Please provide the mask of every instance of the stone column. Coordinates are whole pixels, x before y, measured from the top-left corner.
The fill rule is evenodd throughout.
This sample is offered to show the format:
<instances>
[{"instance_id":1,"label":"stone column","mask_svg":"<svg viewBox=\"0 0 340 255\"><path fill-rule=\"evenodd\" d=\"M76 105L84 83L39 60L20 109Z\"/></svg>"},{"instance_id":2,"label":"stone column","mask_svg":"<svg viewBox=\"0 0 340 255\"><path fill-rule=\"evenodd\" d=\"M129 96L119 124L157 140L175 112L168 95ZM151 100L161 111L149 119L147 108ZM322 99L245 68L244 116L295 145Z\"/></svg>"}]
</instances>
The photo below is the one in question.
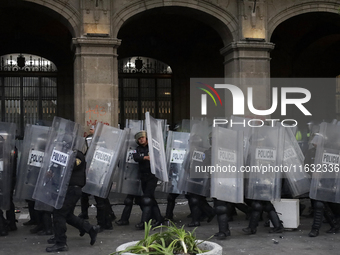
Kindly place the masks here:
<instances>
[{"instance_id":1,"label":"stone column","mask_svg":"<svg viewBox=\"0 0 340 255\"><path fill-rule=\"evenodd\" d=\"M270 52L274 47L275 44L254 39L256 40L248 40L233 42L222 49L221 48L221 53L225 58L224 64L225 68L225 77L233 79L235 83L243 92L245 99L245 103L247 103L247 87L253 87L253 97L254 107L259 110L265 110L270 108L271 104L271 96L269 79L263 80L265 82L259 84L255 83L249 84L250 78L270 78ZM226 99L228 113L232 114L232 103L231 94L227 92ZM259 116L254 116L248 109L247 105L245 105L245 116L253 118Z\"/></svg>"},{"instance_id":2,"label":"stone column","mask_svg":"<svg viewBox=\"0 0 340 255\"><path fill-rule=\"evenodd\" d=\"M95 125L99 122L112 126L117 127L118 123L118 77L117 48L120 44L120 40L116 39L95 37L95 38L88 37L86 38L74 38L73 43L76 47L76 52L74 66L75 79L74 92L74 114L76 122L85 126L86 133L91 125Z\"/></svg>"}]
</instances>

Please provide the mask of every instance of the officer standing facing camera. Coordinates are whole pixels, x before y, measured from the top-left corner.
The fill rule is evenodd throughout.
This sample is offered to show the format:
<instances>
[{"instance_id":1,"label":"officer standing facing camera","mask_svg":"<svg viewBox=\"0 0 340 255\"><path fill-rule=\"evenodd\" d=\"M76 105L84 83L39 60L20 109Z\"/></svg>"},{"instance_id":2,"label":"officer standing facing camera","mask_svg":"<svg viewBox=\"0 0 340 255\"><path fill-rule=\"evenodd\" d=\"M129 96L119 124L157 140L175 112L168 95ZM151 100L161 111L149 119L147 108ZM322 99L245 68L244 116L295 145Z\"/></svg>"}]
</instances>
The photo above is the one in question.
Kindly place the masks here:
<instances>
[{"instance_id":1,"label":"officer standing facing camera","mask_svg":"<svg viewBox=\"0 0 340 255\"><path fill-rule=\"evenodd\" d=\"M144 223L149 221L153 216L157 222L153 224L153 227L160 225L164 220L161 215L160 210L154 196L155 190L157 186L158 179L155 175L151 173L150 160L147 134L144 130L139 132L135 135L135 139L138 146L136 149L136 153L133 154L134 159L139 165L139 172L143 194L141 199L142 213L141 222L135 225L136 228L141 230L144 229Z\"/></svg>"}]
</instances>

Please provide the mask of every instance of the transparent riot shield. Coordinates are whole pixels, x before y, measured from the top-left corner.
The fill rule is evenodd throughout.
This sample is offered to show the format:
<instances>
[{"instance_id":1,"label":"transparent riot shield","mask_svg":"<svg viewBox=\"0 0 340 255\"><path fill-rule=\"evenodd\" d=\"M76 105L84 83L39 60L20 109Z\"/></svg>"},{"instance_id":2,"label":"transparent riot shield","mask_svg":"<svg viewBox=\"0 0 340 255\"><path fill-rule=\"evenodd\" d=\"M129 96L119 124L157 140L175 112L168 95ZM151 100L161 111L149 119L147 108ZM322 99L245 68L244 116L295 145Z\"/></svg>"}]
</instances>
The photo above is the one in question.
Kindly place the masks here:
<instances>
[{"instance_id":1,"label":"transparent riot shield","mask_svg":"<svg viewBox=\"0 0 340 255\"><path fill-rule=\"evenodd\" d=\"M181 194L183 192L179 190L178 185L179 178L181 174L179 173L183 170L182 165L184 158L185 154L189 151L189 141L190 133L182 132L177 132L169 131L167 141L166 154L168 174L169 182L163 183L162 188L162 192L168 193Z\"/></svg>"},{"instance_id":2,"label":"transparent riot shield","mask_svg":"<svg viewBox=\"0 0 340 255\"><path fill-rule=\"evenodd\" d=\"M47 140L48 134L50 127L40 126L26 124L25 131L23 143L23 148L21 154L21 158L19 163L15 193L15 197L19 199L25 199L32 200L32 197L43 161Z\"/></svg>"},{"instance_id":3,"label":"transparent riot shield","mask_svg":"<svg viewBox=\"0 0 340 255\"><path fill-rule=\"evenodd\" d=\"M247 175L245 197L249 199L269 201L280 200L281 196L281 171L283 162L284 132L284 127L275 127L263 126L261 127L254 128L252 133L249 157L249 169L251 170Z\"/></svg>"},{"instance_id":4,"label":"transparent riot shield","mask_svg":"<svg viewBox=\"0 0 340 255\"><path fill-rule=\"evenodd\" d=\"M115 172L113 186L112 191L114 192L133 195L140 196L142 195L141 182L139 175L139 168L138 163L133 160L133 153L137 152L135 150L138 145L135 140L134 135L141 130L143 130L144 124L144 120L126 120L126 139L122 149L121 157L119 166Z\"/></svg>"},{"instance_id":5,"label":"transparent riot shield","mask_svg":"<svg viewBox=\"0 0 340 255\"><path fill-rule=\"evenodd\" d=\"M299 145L291 128L285 128L284 146L283 169L283 176L287 179L289 187L293 197L297 197L301 195L305 194L309 192L310 188L311 179L309 174L305 172L304 165L304 156Z\"/></svg>"},{"instance_id":6,"label":"transparent riot shield","mask_svg":"<svg viewBox=\"0 0 340 255\"><path fill-rule=\"evenodd\" d=\"M125 128L127 134L125 142L122 151L119 167L116 171L118 173L116 181L116 185L117 187L115 191L116 192L120 193L133 195L140 196L142 195L141 182L139 174L139 167L138 163L133 160L133 155L136 151L137 144L135 140L134 135L141 129L134 129L137 127L133 127L133 129Z\"/></svg>"},{"instance_id":7,"label":"transparent riot shield","mask_svg":"<svg viewBox=\"0 0 340 255\"><path fill-rule=\"evenodd\" d=\"M42 166L38 178L32 198L38 200L59 210L63 205L68 185L72 172L76 156L76 152L74 149L75 144L79 134L84 132L79 124L73 122L56 116L53 121L51 129L49 133ZM80 133L79 129L82 130Z\"/></svg>"},{"instance_id":8,"label":"transparent riot shield","mask_svg":"<svg viewBox=\"0 0 340 255\"><path fill-rule=\"evenodd\" d=\"M142 120L138 120L126 119L126 122L125 127L128 128L129 128L137 132L144 129L144 121Z\"/></svg>"},{"instance_id":9,"label":"transparent riot shield","mask_svg":"<svg viewBox=\"0 0 340 255\"><path fill-rule=\"evenodd\" d=\"M126 132L122 130L113 127L98 123L89 149L86 155L86 160L87 164L86 171L86 185L82 188L83 192L99 197L106 198L110 191L113 180L113 175L119 160L119 157L122 150L123 144L126 138Z\"/></svg>"},{"instance_id":10,"label":"transparent riot shield","mask_svg":"<svg viewBox=\"0 0 340 255\"><path fill-rule=\"evenodd\" d=\"M0 209L5 210L10 210L10 196L11 192L12 184L13 171L15 171L13 164L14 153L15 145L15 140L16 124L12 123L0 122Z\"/></svg>"},{"instance_id":11,"label":"transparent riot shield","mask_svg":"<svg viewBox=\"0 0 340 255\"><path fill-rule=\"evenodd\" d=\"M243 150L244 159L244 163L246 163L246 161L249 151L250 143L250 139L252 131L252 127L248 125L248 121L252 119L235 116L232 115L230 118L228 125L228 129L234 130L238 130L243 131L243 146L244 152Z\"/></svg>"},{"instance_id":12,"label":"transparent riot shield","mask_svg":"<svg viewBox=\"0 0 340 255\"><path fill-rule=\"evenodd\" d=\"M181 132L185 132L190 133L191 128L190 124L190 120L188 119L183 119L181 125L180 130Z\"/></svg>"},{"instance_id":13,"label":"transparent riot shield","mask_svg":"<svg viewBox=\"0 0 340 255\"><path fill-rule=\"evenodd\" d=\"M219 200L235 203L244 203L244 195L243 174L240 170L243 163L243 132L228 129L216 126L212 130L212 154L211 163L212 161L211 170L211 197L216 198Z\"/></svg>"},{"instance_id":14,"label":"transparent riot shield","mask_svg":"<svg viewBox=\"0 0 340 255\"><path fill-rule=\"evenodd\" d=\"M180 173L178 184L178 189L182 192L188 192L207 197L211 196L210 195L210 174L208 170L211 165L211 150L210 141L209 137L211 132L211 127L209 127L208 122L201 122L193 125L189 140L189 151L190 152L186 153L184 161L182 165L183 169Z\"/></svg>"},{"instance_id":15,"label":"transparent riot shield","mask_svg":"<svg viewBox=\"0 0 340 255\"><path fill-rule=\"evenodd\" d=\"M148 137L148 141L150 157L150 162L151 172L160 180L166 182L168 181L168 178L166 165L165 150L164 146L163 133L160 121L157 120L150 116L149 112L145 113L146 118L145 122L146 124L146 129Z\"/></svg>"},{"instance_id":16,"label":"transparent riot shield","mask_svg":"<svg viewBox=\"0 0 340 255\"><path fill-rule=\"evenodd\" d=\"M323 122L320 126L319 137L317 140L317 144L316 154L315 158L314 165L304 166L309 168L309 171L313 173L310 191L310 198L323 201L338 203L340 203L340 156L340 126L328 123Z\"/></svg>"},{"instance_id":17,"label":"transparent riot shield","mask_svg":"<svg viewBox=\"0 0 340 255\"><path fill-rule=\"evenodd\" d=\"M38 200L35 200L34 207L35 210L42 211L53 212L54 209L55 208L42 202Z\"/></svg>"}]
</instances>

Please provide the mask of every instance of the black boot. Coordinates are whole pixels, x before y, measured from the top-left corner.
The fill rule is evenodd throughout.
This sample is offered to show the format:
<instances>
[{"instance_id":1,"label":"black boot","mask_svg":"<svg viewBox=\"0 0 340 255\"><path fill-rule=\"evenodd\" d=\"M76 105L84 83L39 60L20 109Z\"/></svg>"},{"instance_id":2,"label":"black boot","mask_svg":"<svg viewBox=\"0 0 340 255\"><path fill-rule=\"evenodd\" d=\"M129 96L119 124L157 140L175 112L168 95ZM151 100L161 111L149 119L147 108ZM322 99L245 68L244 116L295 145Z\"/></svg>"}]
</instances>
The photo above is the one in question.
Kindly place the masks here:
<instances>
[{"instance_id":1,"label":"black boot","mask_svg":"<svg viewBox=\"0 0 340 255\"><path fill-rule=\"evenodd\" d=\"M17 221L15 215L15 208L13 203L11 203L11 207L9 211L8 209L6 212L6 218L8 223L7 227L9 231L16 231L17 229L16 223Z\"/></svg>"},{"instance_id":2,"label":"black boot","mask_svg":"<svg viewBox=\"0 0 340 255\"><path fill-rule=\"evenodd\" d=\"M8 234L7 227L6 229L5 222L5 218L3 216L3 212L0 208L0 236L7 236Z\"/></svg>"},{"instance_id":3,"label":"black boot","mask_svg":"<svg viewBox=\"0 0 340 255\"><path fill-rule=\"evenodd\" d=\"M324 207L323 202L319 201L314 201L314 206L313 211L314 209L314 215L312 229L310 233L309 232L309 237L315 237L319 235L319 230L320 230L323 218L324 211Z\"/></svg>"},{"instance_id":4,"label":"black boot","mask_svg":"<svg viewBox=\"0 0 340 255\"><path fill-rule=\"evenodd\" d=\"M100 232L102 232L104 230L111 230L113 229L112 222L107 209L106 206L101 205L97 205L97 223L100 227Z\"/></svg>"},{"instance_id":5,"label":"black boot","mask_svg":"<svg viewBox=\"0 0 340 255\"><path fill-rule=\"evenodd\" d=\"M44 212L42 216L42 220L44 227L45 228L37 233L39 235L53 235L52 221L51 214L50 212Z\"/></svg>"},{"instance_id":6,"label":"black boot","mask_svg":"<svg viewBox=\"0 0 340 255\"><path fill-rule=\"evenodd\" d=\"M23 223L24 227L25 226L37 225L38 223L38 221L36 215L36 210L34 209L35 203L35 201L32 201L28 200L27 203L28 203L28 207L30 218L30 220L26 222Z\"/></svg>"},{"instance_id":7,"label":"black boot","mask_svg":"<svg viewBox=\"0 0 340 255\"><path fill-rule=\"evenodd\" d=\"M268 212L268 216L273 225L273 228L268 232L271 233L281 233L285 230L284 229L283 225L278 216L275 210L273 210Z\"/></svg>"},{"instance_id":8,"label":"black boot","mask_svg":"<svg viewBox=\"0 0 340 255\"><path fill-rule=\"evenodd\" d=\"M242 229L243 232L249 235L254 234L256 234L258 223L260 219L261 215L261 211L257 211L253 210L250 217L249 222L249 224L247 228Z\"/></svg>"},{"instance_id":9,"label":"black boot","mask_svg":"<svg viewBox=\"0 0 340 255\"><path fill-rule=\"evenodd\" d=\"M212 220L215 216L216 214L214 208L209 205L205 198L203 198L200 203L200 207L204 214L206 214L208 217L207 221L208 223L212 221Z\"/></svg>"},{"instance_id":10,"label":"black boot","mask_svg":"<svg viewBox=\"0 0 340 255\"><path fill-rule=\"evenodd\" d=\"M155 220L155 222L151 225L154 227L156 227L160 225L164 222L164 218L161 214L159 207L156 201L154 201L155 204L153 205L152 210L152 215Z\"/></svg>"},{"instance_id":11,"label":"black boot","mask_svg":"<svg viewBox=\"0 0 340 255\"><path fill-rule=\"evenodd\" d=\"M200 226L200 223L201 211L198 205L192 205L191 207L191 211L192 221L188 224L186 225L189 227L196 227Z\"/></svg>"},{"instance_id":12,"label":"black boot","mask_svg":"<svg viewBox=\"0 0 340 255\"><path fill-rule=\"evenodd\" d=\"M68 247L67 244L56 244L58 243L54 244L53 246L49 247L46 248L46 252L53 252L68 251Z\"/></svg>"},{"instance_id":13,"label":"black boot","mask_svg":"<svg viewBox=\"0 0 340 255\"><path fill-rule=\"evenodd\" d=\"M114 222L119 226L126 225L130 224L129 223L129 220L131 213L133 205L133 200L134 196L128 194L124 201L125 206L124 207L120 220Z\"/></svg>"},{"instance_id":14,"label":"black boot","mask_svg":"<svg viewBox=\"0 0 340 255\"><path fill-rule=\"evenodd\" d=\"M111 220L112 221L113 221L117 218L113 210L109 200L108 198L105 199L105 203L108 213L109 217Z\"/></svg>"},{"instance_id":15,"label":"black boot","mask_svg":"<svg viewBox=\"0 0 340 255\"><path fill-rule=\"evenodd\" d=\"M228 222L228 218L227 214L219 214L221 215L217 215L217 219L219 228L219 232L214 235L217 239L221 240L226 239L226 237L231 235L229 228Z\"/></svg>"},{"instance_id":16,"label":"black boot","mask_svg":"<svg viewBox=\"0 0 340 255\"><path fill-rule=\"evenodd\" d=\"M43 223L39 223L38 225L31 229L30 228L30 233L34 234L38 234L37 233L44 230L44 226Z\"/></svg>"},{"instance_id":17,"label":"black boot","mask_svg":"<svg viewBox=\"0 0 340 255\"><path fill-rule=\"evenodd\" d=\"M333 233L331 234L339 233L340 231L340 218L335 220L334 221L332 225L331 223L331 228L326 232L328 233Z\"/></svg>"},{"instance_id":18,"label":"black boot","mask_svg":"<svg viewBox=\"0 0 340 255\"><path fill-rule=\"evenodd\" d=\"M150 205L146 205L148 206L143 206L142 216L141 218L141 222L135 225L135 227L139 230L144 230L145 224L144 226L145 222L148 223L151 218L153 208L152 207L154 206Z\"/></svg>"},{"instance_id":19,"label":"black boot","mask_svg":"<svg viewBox=\"0 0 340 255\"><path fill-rule=\"evenodd\" d=\"M173 211L175 207L175 203L176 205L175 201L169 201L169 199L167 205L166 209L166 213L165 217L167 220L171 220L172 222L173 218Z\"/></svg>"},{"instance_id":20,"label":"black boot","mask_svg":"<svg viewBox=\"0 0 340 255\"><path fill-rule=\"evenodd\" d=\"M329 207L327 203L325 206L324 212L324 216L327 221L330 224L331 228L325 233L338 233L340 230L340 219L336 219L332 211Z\"/></svg>"}]
</instances>

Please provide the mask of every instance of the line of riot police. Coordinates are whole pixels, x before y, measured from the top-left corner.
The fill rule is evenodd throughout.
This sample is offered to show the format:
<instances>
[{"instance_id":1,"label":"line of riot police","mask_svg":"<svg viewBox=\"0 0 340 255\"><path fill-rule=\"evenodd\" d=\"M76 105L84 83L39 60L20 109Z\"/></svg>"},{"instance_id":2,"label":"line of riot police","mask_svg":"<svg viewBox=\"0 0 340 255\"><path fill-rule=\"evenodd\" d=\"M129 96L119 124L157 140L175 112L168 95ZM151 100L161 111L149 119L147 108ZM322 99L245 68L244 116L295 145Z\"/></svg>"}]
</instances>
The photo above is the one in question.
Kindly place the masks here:
<instances>
[{"instance_id":1,"label":"line of riot police","mask_svg":"<svg viewBox=\"0 0 340 255\"><path fill-rule=\"evenodd\" d=\"M254 166L265 165L270 166L287 165L302 166L315 154L314 164L339 164L340 162L323 162L324 155L340 155L340 126L335 123L322 123L316 139L310 144L315 145L309 150L305 158L295 138L294 129L280 126L264 126L256 129L242 126L222 127L214 127L206 121L191 121L186 131L190 132L166 131L166 123L152 118L147 112L145 122L149 151L151 173L162 182L156 190L169 194L165 219L174 220L175 199L180 195L185 195L189 203L192 219L188 227L199 226L201 221L206 218L209 223L216 215L220 231L214 235L219 239L223 239L231 235L228 224L236 207L248 215L249 221L248 227L242 230L247 234L255 234L262 213L266 212L273 226L270 232L279 233L284 230L284 223L280 220L272 202L281 200L282 179L287 184L292 198L309 197L313 199L314 213L314 220L310 236L317 236L324 215L332 226L329 232L334 233L340 230L338 214L340 179L338 173L316 173L311 176L304 171L286 172L251 173L234 172L224 173L218 172L210 174L195 171L196 167L217 165L239 169L243 166ZM18 177L15 194L17 198L36 202L34 207L40 211L49 212L63 207L76 156L75 150L81 151L83 145L82 128L77 124L57 117L51 128L32 125L27 125L17 173ZM121 219L116 221L117 225L128 225L134 199L143 209L147 208L147 198L143 196L141 176L138 163L133 160L133 155L136 151L135 134L144 129L142 121L129 120L127 129L122 130L99 123L93 136L91 144L86 154L86 184L81 190L86 193L106 199L111 192L126 194L125 206ZM6 123L1 123L0 152L0 205L2 210L9 210L11 202L11 194L13 189L10 185L13 172L13 155L15 138L14 127ZM155 216L151 214L146 218L142 218L141 223ZM208 202L209 197L213 199L213 208ZM0 230L3 235L2 219L1 215ZM234 121L243 120L232 115ZM86 231L90 232L94 228L88 227ZM164 219L158 217L157 224ZM107 209L102 213L108 215ZM85 233L83 228L80 233Z\"/></svg>"}]
</instances>

